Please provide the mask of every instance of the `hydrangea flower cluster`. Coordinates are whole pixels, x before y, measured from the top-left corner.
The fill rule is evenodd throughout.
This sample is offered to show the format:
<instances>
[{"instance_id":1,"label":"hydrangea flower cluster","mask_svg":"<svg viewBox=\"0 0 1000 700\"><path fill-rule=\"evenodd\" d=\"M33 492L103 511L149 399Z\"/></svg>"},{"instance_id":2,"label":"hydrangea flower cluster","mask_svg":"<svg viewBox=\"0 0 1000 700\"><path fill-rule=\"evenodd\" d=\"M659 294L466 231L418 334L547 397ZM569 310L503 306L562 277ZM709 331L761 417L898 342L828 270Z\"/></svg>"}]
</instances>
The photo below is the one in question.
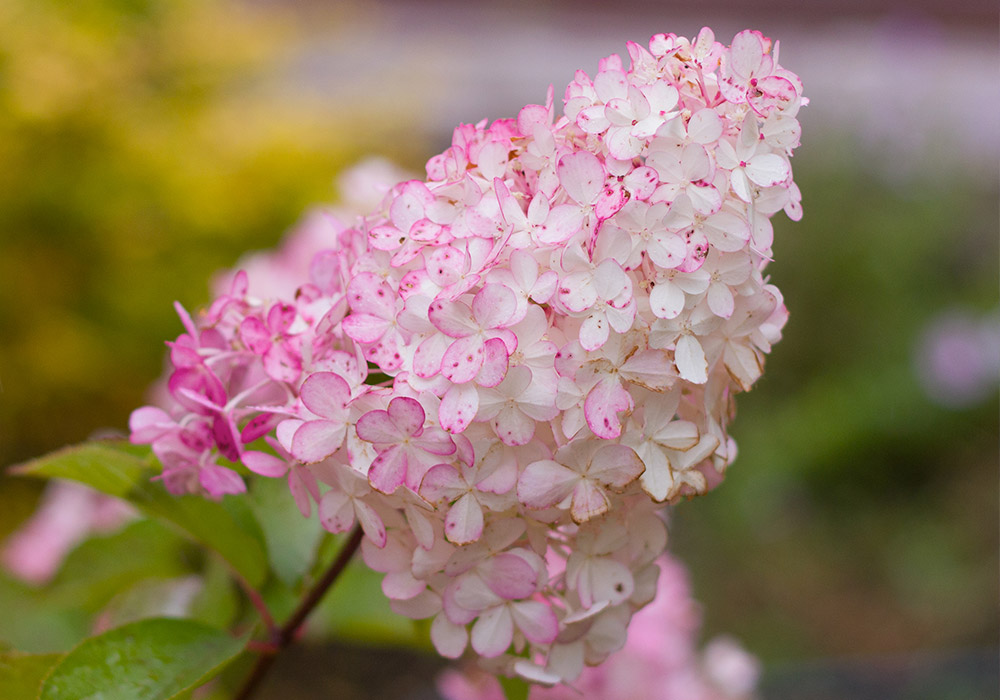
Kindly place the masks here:
<instances>
[{"instance_id":1,"label":"hydrangea flower cluster","mask_svg":"<svg viewBox=\"0 0 1000 700\"><path fill-rule=\"evenodd\" d=\"M531 688L529 700L577 700L581 698L598 698L602 700L752 700L760 673L760 663L731 638L724 636L714 638L702 649L698 648L701 617L697 602L692 598L687 573L683 565L667 554L657 560L661 570L655 600L632 617L625 646L599 667L586 668L572 685ZM438 687L445 700L504 700L505 695L495 676L473 667L449 669L438 678Z\"/></svg>"},{"instance_id":2,"label":"hydrangea flower cluster","mask_svg":"<svg viewBox=\"0 0 1000 700\"><path fill-rule=\"evenodd\" d=\"M602 60L594 79L580 70L565 91L564 116L555 118L551 88L545 105L524 106L516 118L459 126L449 149L427 162L427 178L394 185L374 212L350 222L328 221L329 237L293 296L267 300L251 295L243 272L197 319L178 307L186 332L171 344L170 408L142 407L131 418L132 441L150 444L164 466L163 481L173 493L235 494L246 489L240 472L286 480L303 516L317 509L322 526L335 533L361 525L365 563L385 575L382 586L397 613L431 621L432 642L443 656L456 658L470 649L494 670L549 684L572 680L623 645L629 619L653 598L667 533L660 506L713 488L736 454L727 430L736 393L751 389L788 316L779 293L762 272L771 256L773 213L802 214L788 159L800 140L796 113L804 102L799 78L777 64L778 45L754 31L740 32L726 48L705 28L694 41L661 33L644 46L629 43L630 68L616 54Z\"/></svg>"}]
</instances>

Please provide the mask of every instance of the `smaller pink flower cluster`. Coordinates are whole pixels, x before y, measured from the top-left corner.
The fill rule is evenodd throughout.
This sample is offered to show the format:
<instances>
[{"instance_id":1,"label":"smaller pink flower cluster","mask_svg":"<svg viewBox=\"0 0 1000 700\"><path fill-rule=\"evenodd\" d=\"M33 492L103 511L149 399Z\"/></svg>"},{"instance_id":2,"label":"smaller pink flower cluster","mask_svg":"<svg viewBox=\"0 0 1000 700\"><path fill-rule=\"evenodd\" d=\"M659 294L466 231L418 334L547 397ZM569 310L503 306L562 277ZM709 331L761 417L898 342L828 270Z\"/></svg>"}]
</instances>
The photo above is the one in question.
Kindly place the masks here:
<instances>
[{"instance_id":1,"label":"smaller pink flower cluster","mask_svg":"<svg viewBox=\"0 0 1000 700\"><path fill-rule=\"evenodd\" d=\"M451 147L427 163L427 179L402 182L369 214L348 225L328 220L329 238L292 298L263 300L251 295L243 273L195 320L178 307L187 332L171 343L170 408L142 407L131 416L132 441L151 444L164 466L163 481L172 492L203 492L215 497L245 490L240 471L286 479L304 516L317 504L321 524L333 533L361 525L365 562L385 575L382 588L400 614L431 619L432 642L444 656L457 657L469 647L481 657L501 660L505 671L547 684L572 679L622 645L631 614L652 599L666 535L659 504L708 491L736 455L727 431L735 393L750 389L788 316L777 291L762 274L771 254L771 215L782 209L796 219L801 210L788 159L799 138L800 81L777 64L777 46L757 32L743 31L725 48L705 29L695 41L657 34L646 48L629 43L630 69L615 55L603 60L594 79L580 71L566 90L564 115L556 120L552 103L525 106L515 118L458 127Z\"/></svg>"},{"instance_id":2,"label":"smaller pink flower cluster","mask_svg":"<svg viewBox=\"0 0 1000 700\"><path fill-rule=\"evenodd\" d=\"M696 647L701 622L697 604L692 598L686 570L682 564L665 554L658 562L661 571L655 601L637 613L630 624L625 647L612 654L602 666L586 669L571 686L535 687L530 692L530 700L577 700L582 697L600 700L750 700L760 673L760 663L729 637L714 638L702 651ZM495 676L475 668L448 670L439 677L438 686L446 700L504 700L504 694Z\"/></svg>"}]
</instances>

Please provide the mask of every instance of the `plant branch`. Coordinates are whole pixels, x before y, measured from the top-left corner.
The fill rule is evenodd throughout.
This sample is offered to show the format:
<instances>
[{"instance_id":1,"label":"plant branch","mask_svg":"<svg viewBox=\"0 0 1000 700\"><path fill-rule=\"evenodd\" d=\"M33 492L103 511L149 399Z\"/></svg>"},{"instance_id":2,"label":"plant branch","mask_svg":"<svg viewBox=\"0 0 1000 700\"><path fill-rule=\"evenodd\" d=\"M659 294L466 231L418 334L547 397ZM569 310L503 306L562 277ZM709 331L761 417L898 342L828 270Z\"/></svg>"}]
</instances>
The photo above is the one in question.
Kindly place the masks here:
<instances>
[{"instance_id":1,"label":"plant branch","mask_svg":"<svg viewBox=\"0 0 1000 700\"><path fill-rule=\"evenodd\" d=\"M249 675L233 700L249 700L253 695L273 664L278 654L295 640L301 626L337 580L360 545L363 535L361 528L356 525L349 535L337 556L319 580L308 592L285 623L279 628L272 631L269 648L260 653Z\"/></svg>"}]
</instances>

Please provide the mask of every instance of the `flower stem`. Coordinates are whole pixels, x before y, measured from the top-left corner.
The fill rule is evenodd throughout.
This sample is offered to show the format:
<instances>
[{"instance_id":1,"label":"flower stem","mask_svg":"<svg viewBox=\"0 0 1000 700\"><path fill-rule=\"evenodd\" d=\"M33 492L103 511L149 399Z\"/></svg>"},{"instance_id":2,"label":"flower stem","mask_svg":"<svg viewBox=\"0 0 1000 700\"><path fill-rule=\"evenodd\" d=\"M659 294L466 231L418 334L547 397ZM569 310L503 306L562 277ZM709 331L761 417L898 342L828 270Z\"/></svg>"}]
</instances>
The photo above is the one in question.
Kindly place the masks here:
<instances>
[{"instance_id":1,"label":"flower stem","mask_svg":"<svg viewBox=\"0 0 1000 700\"><path fill-rule=\"evenodd\" d=\"M336 581L360 545L363 535L362 529L356 525L336 557L322 577L308 592L285 623L272 633L268 648L260 653L249 675L243 685L234 697L234 700L249 700L253 695L273 664L278 654L295 640L300 628L309 615Z\"/></svg>"}]
</instances>

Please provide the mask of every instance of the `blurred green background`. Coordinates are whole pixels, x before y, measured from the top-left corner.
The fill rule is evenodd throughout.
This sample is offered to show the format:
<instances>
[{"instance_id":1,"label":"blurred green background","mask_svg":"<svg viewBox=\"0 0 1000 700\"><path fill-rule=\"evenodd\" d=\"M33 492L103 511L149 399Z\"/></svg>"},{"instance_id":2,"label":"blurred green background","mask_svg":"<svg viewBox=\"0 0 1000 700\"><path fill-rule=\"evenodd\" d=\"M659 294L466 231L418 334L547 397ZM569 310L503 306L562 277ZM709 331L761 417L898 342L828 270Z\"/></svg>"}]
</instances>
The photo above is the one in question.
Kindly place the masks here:
<instances>
[{"instance_id":1,"label":"blurred green background","mask_svg":"<svg viewBox=\"0 0 1000 700\"><path fill-rule=\"evenodd\" d=\"M597 4L515 6L512 15L459 3L322 4L224 0L4 0L0 13L0 467L109 430L121 430L162 367L163 342L181 332L171 301L194 308L208 302L208 278L249 250L273 246L310 204L335 201L334 175L366 154L379 153L419 172L425 159L445 147L456 122L510 116L555 82L557 99L574 66L593 72L598 58L659 30L691 35L706 22L724 43L741 26L758 26L783 41L782 63L801 74L813 103L803 111L804 143L793 162L806 213L800 224L777 216L773 280L783 292L792 317L757 389L740 399L734 430L741 452L724 484L712 496L677 506L673 516L673 548L691 568L697 598L703 603L707 636L730 632L778 672L814 659L878 659L923 652L995 650L998 637L998 400L996 368L969 380L979 389L948 394L946 372L968 369L967 355L926 345L940 319L957 318L980 329L982 357L995 362L998 279L996 28L981 28L994 10L980 3L939 7L928 0L897 16L889 6L843 4L844 13L774 1L755 19L710 2L710 17L668 21L670 7L639 3L633 16L610 15ZM8 532L30 512L40 485L4 477L0 534ZM907 58L918 55L935 65L936 78Z\"/></svg>"}]
</instances>

